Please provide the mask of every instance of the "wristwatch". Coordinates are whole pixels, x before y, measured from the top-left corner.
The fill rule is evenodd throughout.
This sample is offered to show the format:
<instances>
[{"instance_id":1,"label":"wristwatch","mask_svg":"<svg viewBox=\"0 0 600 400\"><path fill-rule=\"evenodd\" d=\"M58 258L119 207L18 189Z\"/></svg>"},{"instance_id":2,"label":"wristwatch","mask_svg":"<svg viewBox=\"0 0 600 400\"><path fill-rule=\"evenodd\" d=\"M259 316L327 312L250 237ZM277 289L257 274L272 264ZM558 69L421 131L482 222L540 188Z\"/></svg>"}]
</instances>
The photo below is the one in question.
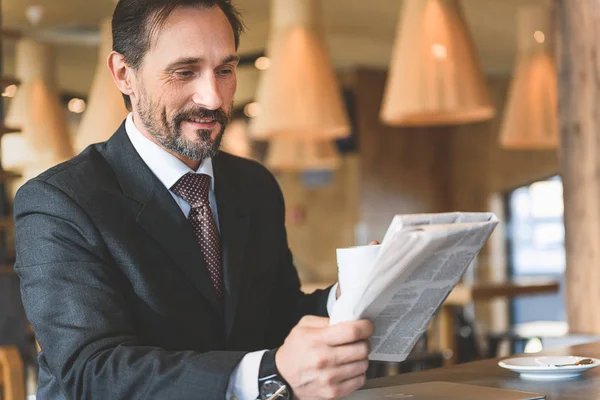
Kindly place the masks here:
<instances>
[{"instance_id":1,"label":"wristwatch","mask_svg":"<svg viewBox=\"0 0 600 400\"><path fill-rule=\"evenodd\" d=\"M259 391L259 400L292 400L293 396L290 385L280 375L276 367L275 356L277 349L266 351L262 358L259 370L259 377L258 381Z\"/></svg>"}]
</instances>

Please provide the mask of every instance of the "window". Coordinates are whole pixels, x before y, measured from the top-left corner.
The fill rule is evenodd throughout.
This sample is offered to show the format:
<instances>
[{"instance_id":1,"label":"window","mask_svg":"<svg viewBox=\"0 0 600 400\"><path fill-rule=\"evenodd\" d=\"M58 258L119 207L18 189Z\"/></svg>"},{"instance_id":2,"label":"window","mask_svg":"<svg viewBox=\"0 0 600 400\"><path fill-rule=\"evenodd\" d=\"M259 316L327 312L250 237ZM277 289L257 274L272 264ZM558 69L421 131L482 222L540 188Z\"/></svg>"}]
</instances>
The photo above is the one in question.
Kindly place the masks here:
<instances>
[{"instance_id":1,"label":"window","mask_svg":"<svg viewBox=\"0 0 600 400\"><path fill-rule=\"evenodd\" d=\"M531 296L515 299L512 304L512 315L513 323L518 323L543 320L550 321L564 321L566 317L564 301L564 275L565 265L564 228L563 217L564 211L562 182L560 177L556 176L549 179L535 182L527 186L521 187L509 193L507 197L507 223L508 246L510 275L515 278L522 277L544 276L556 279L561 282L561 290L558 294Z\"/></svg>"}]
</instances>

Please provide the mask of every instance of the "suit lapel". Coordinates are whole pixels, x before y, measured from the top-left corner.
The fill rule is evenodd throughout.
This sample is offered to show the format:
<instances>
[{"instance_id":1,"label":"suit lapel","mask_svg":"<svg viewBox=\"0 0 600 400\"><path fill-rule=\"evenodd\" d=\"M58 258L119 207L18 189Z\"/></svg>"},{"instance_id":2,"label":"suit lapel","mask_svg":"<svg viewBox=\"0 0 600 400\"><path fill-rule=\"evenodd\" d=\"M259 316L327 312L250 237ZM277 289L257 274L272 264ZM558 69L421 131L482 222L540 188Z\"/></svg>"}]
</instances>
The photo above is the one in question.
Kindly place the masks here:
<instances>
[{"instance_id":1,"label":"suit lapel","mask_svg":"<svg viewBox=\"0 0 600 400\"><path fill-rule=\"evenodd\" d=\"M107 159L111 164L123 191L125 195L142 204L136 220L139 224L170 257L208 301L218 316L222 316L222 306L217 297L211 282L209 273L204 263L201 252L189 223L166 188L151 171L143 161L129 140L123 124L107 143L106 150Z\"/></svg>"},{"instance_id":2,"label":"suit lapel","mask_svg":"<svg viewBox=\"0 0 600 400\"><path fill-rule=\"evenodd\" d=\"M229 155L221 153L213 159L213 166L215 177L215 187L221 235L222 256L226 288L225 309L225 324L228 339L233 326L238 305L242 273L250 220L250 211L235 174L227 168L226 158Z\"/></svg>"},{"instance_id":3,"label":"suit lapel","mask_svg":"<svg viewBox=\"0 0 600 400\"><path fill-rule=\"evenodd\" d=\"M200 249L192 230L189 222L166 189L162 190L156 190L152 196L146 202L136 219L140 225L179 266L190 280L208 300L217 313L222 316L222 305L218 299Z\"/></svg>"}]
</instances>

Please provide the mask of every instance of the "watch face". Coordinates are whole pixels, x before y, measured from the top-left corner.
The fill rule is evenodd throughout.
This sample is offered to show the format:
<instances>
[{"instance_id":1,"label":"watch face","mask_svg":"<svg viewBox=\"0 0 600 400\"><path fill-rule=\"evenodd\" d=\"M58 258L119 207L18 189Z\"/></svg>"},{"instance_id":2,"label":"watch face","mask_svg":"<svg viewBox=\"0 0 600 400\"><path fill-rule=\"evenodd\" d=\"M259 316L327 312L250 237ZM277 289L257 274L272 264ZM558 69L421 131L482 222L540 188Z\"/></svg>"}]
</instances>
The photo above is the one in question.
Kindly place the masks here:
<instances>
[{"instance_id":1,"label":"watch face","mask_svg":"<svg viewBox=\"0 0 600 400\"><path fill-rule=\"evenodd\" d=\"M281 389L285 386L282 382L272 379L264 382L261 387L260 395L261 399L266 400L272 399L275 400L289 400L289 390L285 389L279 394L275 397L272 397Z\"/></svg>"}]
</instances>

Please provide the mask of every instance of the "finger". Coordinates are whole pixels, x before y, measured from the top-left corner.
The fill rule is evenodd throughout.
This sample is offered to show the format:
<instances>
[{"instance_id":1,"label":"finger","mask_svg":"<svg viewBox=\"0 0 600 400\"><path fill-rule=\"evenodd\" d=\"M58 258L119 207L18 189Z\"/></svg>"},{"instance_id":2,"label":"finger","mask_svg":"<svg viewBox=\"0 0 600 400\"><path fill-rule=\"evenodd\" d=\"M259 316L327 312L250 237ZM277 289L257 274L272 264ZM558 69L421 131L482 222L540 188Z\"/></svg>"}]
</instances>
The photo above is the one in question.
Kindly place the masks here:
<instances>
[{"instance_id":1,"label":"finger","mask_svg":"<svg viewBox=\"0 0 600 400\"><path fill-rule=\"evenodd\" d=\"M368 244L371 245L378 245L381 244L377 241L372 241Z\"/></svg>"},{"instance_id":2,"label":"finger","mask_svg":"<svg viewBox=\"0 0 600 400\"><path fill-rule=\"evenodd\" d=\"M373 333L373 324L367 320L361 320L357 321L341 323L331 326L327 329L323 330L324 339L325 343L331 346L337 346L356 342L370 338Z\"/></svg>"},{"instance_id":3,"label":"finger","mask_svg":"<svg viewBox=\"0 0 600 400\"><path fill-rule=\"evenodd\" d=\"M300 321L298 325L300 325L304 327L321 328L328 327L329 325L329 318L319 317L311 315L305 315Z\"/></svg>"},{"instance_id":4,"label":"finger","mask_svg":"<svg viewBox=\"0 0 600 400\"><path fill-rule=\"evenodd\" d=\"M370 352L370 343L366 340L361 341L350 344L338 346L332 348L333 355L333 359L336 365L342 365L354 362L367 360Z\"/></svg>"}]
</instances>

